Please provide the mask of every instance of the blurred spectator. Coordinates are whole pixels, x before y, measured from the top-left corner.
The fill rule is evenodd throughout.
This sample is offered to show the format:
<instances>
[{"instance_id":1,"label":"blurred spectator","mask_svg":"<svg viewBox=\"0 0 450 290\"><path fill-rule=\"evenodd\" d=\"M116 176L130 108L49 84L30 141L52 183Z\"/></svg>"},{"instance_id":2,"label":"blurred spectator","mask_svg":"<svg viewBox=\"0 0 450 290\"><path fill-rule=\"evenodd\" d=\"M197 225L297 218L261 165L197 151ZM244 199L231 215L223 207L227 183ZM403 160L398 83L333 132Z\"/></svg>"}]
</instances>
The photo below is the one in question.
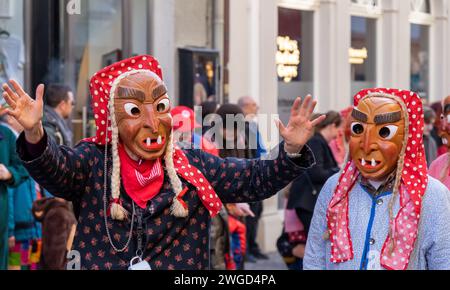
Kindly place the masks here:
<instances>
[{"instance_id":1,"label":"blurred spectator","mask_svg":"<svg viewBox=\"0 0 450 290\"><path fill-rule=\"evenodd\" d=\"M0 270L6 270L8 266L8 262L9 244L13 242L13 239L9 239L9 193L8 189L17 187L27 179L28 174L17 155L16 150L16 135L7 127L3 125L0 125Z\"/></svg>"},{"instance_id":2,"label":"blurred spectator","mask_svg":"<svg viewBox=\"0 0 450 290\"><path fill-rule=\"evenodd\" d=\"M73 146L73 133L67 122L71 116L75 103L73 93L69 87L61 84L53 84L48 86L45 97L44 118L43 125L48 135L56 141L58 145L63 145L71 147Z\"/></svg>"},{"instance_id":3,"label":"blurred spectator","mask_svg":"<svg viewBox=\"0 0 450 290\"><path fill-rule=\"evenodd\" d=\"M213 114L217 111L218 107L218 106L217 102L213 101L206 101L208 102L204 102L200 105L202 108L202 121L203 121L201 125L203 125L202 134L204 135L210 128L211 130L211 126L204 126L204 122L207 117Z\"/></svg>"},{"instance_id":4,"label":"blurred spectator","mask_svg":"<svg viewBox=\"0 0 450 290\"><path fill-rule=\"evenodd\" d=\"M442 182L446 186L450 189L450 95L442 102L442 113L440 121L439 135L444 145L443 146L445 149L444 153L434 160L429 169L429 175Z\"/></svg>"},{"instance_id":5,"label":"blurred spectator","mask_svg":"<svg viewBox=\"0 0 450 290\"><path fill-rule=\"evenodd\" d=\"M441 118L443 114L442 102L436 102L431 105L431 107L435 113L436 115L435 124L434 122L434 127L431 133L432 138L434 139L438 148L438 156L440 156L446 153L447 151L447 147L443 144L442 139L440 136L441 124Z\"/></svg>"},{"instance_id":6,"label":"blurred spectator","mask_svg":"<svg viewBox=\"0 0 450 290\"><path fill-rule=\"evenodd\" d=\"M220 107L216 113L222 120L223 126L221 134L217 139L222 141L223 146L220 147L219 154L221 158L233 157L238 158L253 159L256 155L256 149L250 149L248 145L248 134L244 134L248 131L248 123L245 122L242 110L237 105L231 104L225 104ZM250 208L242 204L236 204L234 205L227 205L228 212L229 214L228 221L231 239L231 252L233 256L234 263L236 264L236 269L240 270L244 269L244 260L246 256L247 244L245 217L253 216L254 215ZM236 117L238 120L240 115L245 127L244 132L239 132L237 122L234 123L234 128L227 128L227 116Z\"/></svg>"},{"instance_id":7,"label":"blurred spectator","mask_svg":"<svg viewBox=\"0 0 450 290\"><path fill-rule=\"evenodd\" d=\"M424 120L425 124L424 129L424 136L423 138L425 149L426 158L428 166L430 166L434 160L438 157L438 148L436 143L434 139L431 135L432 132L434 128L434 124L436 119L436 115L434 111L430 108L428 107L424 107Z\"/></svg>"},{"instance_id":8,"label":"blurred spectator","mask_svg":"<svg viewBox=\"0 0 450 290\"><path fill-rule=\"evenodd\" d=\"M238 104L244 114L245 118L248 123L249 133L248 140L256 140L256 144L257 146L254 158L261 158L261 156L267 153L257 123L257 115L259 110L259 106L253 98L247 96L239 99ZM268 256L262 253L257 242L258 225L263 211L263 202L250 203L250 207L255 216L246 218L248 252L247 259L250 262L256 262L256 259L268 260Z\"/></svg>"},{"instance_id":9,"label":"blurred spectator","mask_svg":"<svg viewBox=\"0 0 450 290\"><path fill-rule=\"evenodd\" d=\"M259 111L259 106L253 98L246 96L248 97L243 97L239 99L238 104L242 111L244 115L246 120L249 124L250 135L249 138L254 138L253 135L256 135L257 147L256 158L260 158L263 155L267 153L263 140L258 127L257 120L257 115Z\"/></svg>"},{"instance_id":10,"label":"blurred spectator","mask_svg":"<svg viewBox=\"0 0 450 290\"><path fill-rule=\"evenodd\" d=\"M289 191L285 227L285 231L289 241L297 253L304 253L307 236L313 215L318 195L326 181L340 170L338 165L328 144L334 139L337 138L342 119L339 113L332 111L326 114L326 118L322 123L317 126L317 130L315 135L307 144L314 153L316 160L316 165L308 170L293 182ZM297 255L297 258L302 259L303 255ZM298 265L302 265L302 261L297 261ZM314 118L319 117L317 114Z\"/></svg>"},{"instance_id":11,"label":"blurred spectator","mask_svg":"<svg viewBox=\"0 0 450 290\"><path fill-rule=\"evenodd\" d=\"M218 156L219 152L213 143L210 142L200 134L197 134L196 129L201 128L201 126L197 123L195 119L195 115L193 110L187 107L179 106L172 109L171 113L173 120L174 140L181 142L187 143L193 145L193 149L201 149L206 152L213 155Z\"/></svg>"},{"instance_id":12,"label":"blurred spectator","mask_svg":"<svg viewBox=\"0 0 450 290\"><path fill-rule=\"evenodd\" d=\"M17 188L8 188L8 211L9 217L8 222L9 244L9 257L8 270L37 270L40 259L41 240L41 228L38 222L35 221L31 211L33 203L38 197L41 191L39 185L28 175L25 181L20 184ZM1 120L2 124L11 129L16 137L24 130L19 123L13 118L8 115L4 115Z\"/></svg>"},{"instance_id":13,"label":"blurred spectator","mask_svg":"<svg viewBox=\"0 0 450 290\"><path fill-rule=\"evenodd\" d=\"M350 107L340 112L342 120L341 127L340 125L339 130L338 137L332 140L329 145L333 153L334 157L340 168L344 164L345 160L348 150L348 143L351 134L350 130L351 124L351 113L354 107Z\"/></svg>"}]
</instances>

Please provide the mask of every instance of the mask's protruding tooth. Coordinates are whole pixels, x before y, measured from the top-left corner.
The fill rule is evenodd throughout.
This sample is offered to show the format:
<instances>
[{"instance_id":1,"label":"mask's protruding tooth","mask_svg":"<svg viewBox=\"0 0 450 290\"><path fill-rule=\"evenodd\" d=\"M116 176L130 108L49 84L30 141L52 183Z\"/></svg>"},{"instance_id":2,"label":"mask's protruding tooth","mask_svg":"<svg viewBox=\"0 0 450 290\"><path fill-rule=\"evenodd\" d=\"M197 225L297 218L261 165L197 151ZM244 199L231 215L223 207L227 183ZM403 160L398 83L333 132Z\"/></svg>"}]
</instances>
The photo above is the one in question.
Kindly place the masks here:
<instances>
[{"instance_id":1,"label":"mask's protruding tooth","mask_svg":"<svg viewBox=\"0 0 450 290\"><path fill-rule=\"evenodd\" d=\"M363 160L361 162L362 166L366 166L366 162L365 159L361 159Z\"/></svg>"},{"instance_id":2,"label":"mask's protruding tooth","mask_svg":"<svg viewBox=\"0 0 450 290\"><path fill-rule=\"evenodd\" d=\"M162 144L162 138L160 135L157 139L157 144L160 145Z\"/></svg>"},{"instance_id":3,"label":"mask's protruding tooth","mask_svg":"<svg viewBox=\"0 0 450 290\"><path fill-rule=\"evenodd\" d=\"M371 162L371 166L374 167L376 167L377 163L376 163L375 159L372 158Z\"/></svg>"},{"instance_id":4,"label":"mask's protruding tooth","mask_svg":"<svg viewBox=\"0 0 450 290\"><path fill-rule=\"evenodd\" d=\"M151 138L147 138L146 142L147 146L151 146Z\"/></svg>"}]
</instances>

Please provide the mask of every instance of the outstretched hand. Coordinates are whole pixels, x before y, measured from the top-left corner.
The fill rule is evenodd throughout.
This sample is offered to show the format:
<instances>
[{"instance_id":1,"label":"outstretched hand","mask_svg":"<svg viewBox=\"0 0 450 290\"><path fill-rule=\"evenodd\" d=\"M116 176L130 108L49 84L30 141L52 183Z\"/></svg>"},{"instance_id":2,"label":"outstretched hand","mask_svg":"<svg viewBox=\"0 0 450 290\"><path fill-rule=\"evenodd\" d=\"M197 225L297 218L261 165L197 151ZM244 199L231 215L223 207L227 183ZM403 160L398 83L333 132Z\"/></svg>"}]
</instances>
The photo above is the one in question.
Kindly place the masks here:
<instances>
[{"instance_id":1,"label":"outstretched hand","mask_svg":"<svg viewBox=\"0 0 450 290\"><path fill-rule=\"evenodd\" d=\"M317 101L313 100L311 95L309 95L302 101L300 97L296 99L292 108L289 122L286 127L281 121L276 122L281 135L284 138L286 151L293 154L299 153L310 139L313 137L315 131L315 127L323 121L327 116L321 116L312 121L311 119L314 111L317 105Z\"/></svg>"},{"instance_id":2,"label":"outstretched hand","mask_svg":"<svg viewBox=\"0 0 450 290\"><path fill-rule=\"evenodd\" d=\"M4 91L3 96L10 107L7 111L8 114L16 119L19 124L24 128L27 141L33 143L38 143L44 135L42 124L43 112L43 107L44 85L39 85L36 91L36 100L32 99L15 80L10 80L10 84L5 83L2 87ZM9 86L12 85L12 88Z\"/></svg>"}]
</instances>

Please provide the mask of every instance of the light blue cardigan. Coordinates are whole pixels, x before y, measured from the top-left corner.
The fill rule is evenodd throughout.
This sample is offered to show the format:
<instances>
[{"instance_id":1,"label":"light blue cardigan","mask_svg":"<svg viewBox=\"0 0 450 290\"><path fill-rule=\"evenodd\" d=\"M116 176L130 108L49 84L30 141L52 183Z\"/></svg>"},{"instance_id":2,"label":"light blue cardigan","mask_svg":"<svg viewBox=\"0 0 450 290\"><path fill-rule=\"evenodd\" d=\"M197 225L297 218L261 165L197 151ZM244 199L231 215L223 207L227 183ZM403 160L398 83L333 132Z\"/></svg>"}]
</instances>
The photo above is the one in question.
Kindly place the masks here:
<instances>
[{"instance_id":1,"label":"light blue cardigan","mask_svg":"<svg viewBox=\"0 0 450 290\"><path fill-rule=\"evenodd\" d=\"M350 230L354 251L354 260L339 264L330 263L330 256L331 248L329 240L325 241L323 237L327 229L326 216L327 208L336 187L339 176L335 174L324 186L317 202L309 233L304 262L304 269L309 270L353 270L364 269L375 270L382 269L380 262L380 252L388 234L389 224L389 203L392 197L390 191L375 199L357 183L349 195L349 216ZM428 186L423 202L419 232L414 251L411 256L408 270L450 270L450 191L438 181L430 177ZM397 198L393 212L397 214L399 207L399 198ZM367 267L362 266L363 259L367 259Z\"/></svg>"}]
</instances>

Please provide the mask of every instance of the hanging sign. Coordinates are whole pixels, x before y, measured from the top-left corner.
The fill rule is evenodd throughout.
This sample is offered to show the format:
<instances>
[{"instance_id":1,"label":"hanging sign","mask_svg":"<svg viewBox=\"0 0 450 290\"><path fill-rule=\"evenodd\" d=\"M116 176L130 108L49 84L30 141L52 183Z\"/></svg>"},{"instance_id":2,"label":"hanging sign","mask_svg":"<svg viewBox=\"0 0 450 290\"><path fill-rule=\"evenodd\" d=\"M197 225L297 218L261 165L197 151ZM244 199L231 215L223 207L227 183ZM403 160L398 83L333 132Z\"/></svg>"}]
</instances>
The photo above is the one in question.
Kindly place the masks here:
<instances>
[{"instance_id":1,"label":"hanging sign","mask_svg":"<svg viewBox=\"0 0 450 290\"><path fill-rule=\"evenodd\" d=\"M298 41L290 39L290 37L286 36L278 36L277 39L277 48L278 50L276 55L277 73L279 78L283 79L284 82L289 83L293 79L297 78L299 74L300 56L300 52L299 45Z\"/></svg>"}]
</instances>

